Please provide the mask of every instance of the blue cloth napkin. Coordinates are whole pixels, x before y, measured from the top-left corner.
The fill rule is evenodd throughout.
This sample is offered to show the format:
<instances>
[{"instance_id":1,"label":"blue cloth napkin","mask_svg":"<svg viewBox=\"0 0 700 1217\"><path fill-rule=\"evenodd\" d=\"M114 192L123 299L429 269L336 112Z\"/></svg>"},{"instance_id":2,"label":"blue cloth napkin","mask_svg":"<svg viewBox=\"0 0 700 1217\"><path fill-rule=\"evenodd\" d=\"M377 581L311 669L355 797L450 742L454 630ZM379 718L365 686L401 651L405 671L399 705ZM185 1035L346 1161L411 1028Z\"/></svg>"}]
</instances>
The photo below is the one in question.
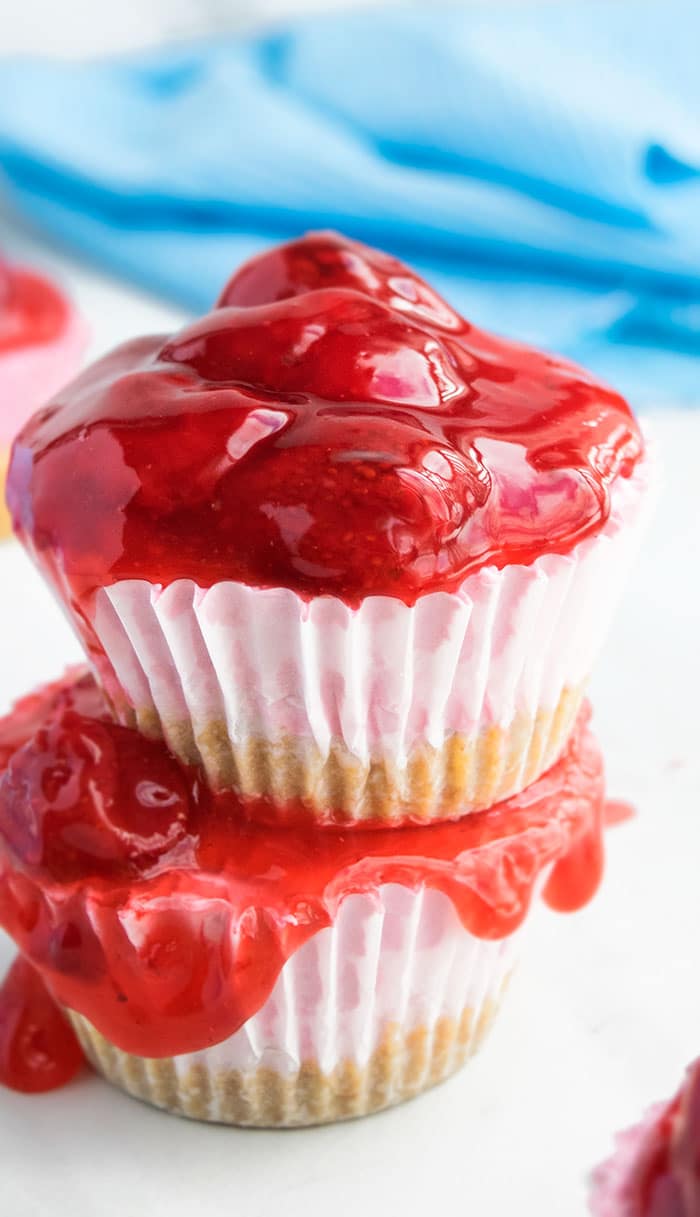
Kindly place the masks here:
<instances>
[{"instance_id":1,"label":"blue cloth napkin","mask_svg":"<svg viewBox=\"0 0 700 1217\"><path fill-rule=\"evenodd\" d=\"M101 263L196 310L207 308L238 261L266 244L319 225L332 226L397 253L427 275L460 309L481 325L559 350L593 367L639 401L700 401L700 23L698 0L578 0L572 3L370 9L307 19L263 35L80 64L27 60L0 60L0 163L8 194L35 224Z\"/></svg>"}]
</instances>

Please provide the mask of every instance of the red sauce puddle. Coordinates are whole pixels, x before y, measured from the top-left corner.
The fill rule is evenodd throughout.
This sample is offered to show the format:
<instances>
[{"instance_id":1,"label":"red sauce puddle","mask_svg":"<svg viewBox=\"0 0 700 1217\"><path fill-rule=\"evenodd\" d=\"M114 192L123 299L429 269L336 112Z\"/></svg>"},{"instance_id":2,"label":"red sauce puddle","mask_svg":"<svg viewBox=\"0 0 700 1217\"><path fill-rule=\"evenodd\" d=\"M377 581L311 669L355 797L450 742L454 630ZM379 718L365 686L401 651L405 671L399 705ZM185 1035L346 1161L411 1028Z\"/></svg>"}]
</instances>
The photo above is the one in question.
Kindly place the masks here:
<instances>
[{"instance_id":1,"label":"red sauce puddle","mask_svg":"<svg viewBox=\"0 0 700 1217\"><path fill-rule=\"evenodd\" d=\"M523 794L456 822L423 827L341 831L299 824L273 829L248 819L235 794L211 794L196 771L180 764L162 744L108 721L102 697L90 676L76 673L24 700L0 725L0 761L6 766L0 782L0 922L36 970L59 1005L80 1011L120 1048L144 1056L162 1057L197 1050L226 1039L265 1003L287 958L314 934L332 923L342 898L390 883L438 889L450 898L468 932L487 939L504 938L523 922L539 877L550 870L543 895L554 908L571 911L593 895L602 872L603 769L599 751L588 729L585 709L563 758Z\"/></svg>"},{"instance_id":2,"label":"red sauce puddle","mask_svg":"<svg viewBox=\"0 0 700 1217\"><path fill-rule=\"evenodd\" d=\"M629 821L637 816L637 811L633 804L627 801L606 799L604 806L604 822L606 827L613 827Z\"/></svg>"}]
</instances>

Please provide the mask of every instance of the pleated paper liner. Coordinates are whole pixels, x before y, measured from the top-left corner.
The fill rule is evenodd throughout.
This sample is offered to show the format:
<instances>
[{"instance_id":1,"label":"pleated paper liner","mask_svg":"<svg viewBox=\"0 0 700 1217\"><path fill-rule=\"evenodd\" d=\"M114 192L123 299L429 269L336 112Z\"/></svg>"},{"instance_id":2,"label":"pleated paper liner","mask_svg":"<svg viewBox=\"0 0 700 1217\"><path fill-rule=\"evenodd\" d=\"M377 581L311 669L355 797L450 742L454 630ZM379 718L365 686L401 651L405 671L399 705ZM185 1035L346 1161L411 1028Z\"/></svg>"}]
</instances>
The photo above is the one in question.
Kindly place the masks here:
<instances>
[{"instance_id":1,"label":"pleated paper liner","mask_svg":"<svg viewBox=\"0 0 700 1217\"><path fill-rule=\"evenodd\" d=\"M513 938L495 942L478 939L464 929L450 901L440 892L388 884L373 895L350 896L342 903L335 925L319 932L286 963L273 992L261 1010L223 1044L177 1057L150 1059L123 1052L107 1041L85 1018L73 1012L68 1013L89 1061L110 1081L132 1095L165 1110L200 1120L257 1127L290 1127L323 1123L366 1115L410 1098L450 1076L477 1050L494 1018L515 962Z\"/></svg>"},{"instance_id":2,"label":"pleated paper liner","mask_svg":"<svg viewBox=\"0 0 700 1217\"><path fill-rule=\"evenodd\" d=\"M162 736L181 759L203 765L212 786L274 801L281 811L294 802L318 822L430 822L482 809L523 789L554 763L565 744L639 538L649 474L646 461L630 480L615 483L613 511L604 529L566 555L546 554L529 566L488 567L469 577L456 593L428 593L411 606L390 597L370 597L354 610L333 596L307 601L288 590L221 582L206 590L185 579L163 588L141 580L120 582L98 591L92 624L105 656L92 656L117 715L147 733Z\"/></svg>"}]
</instances>

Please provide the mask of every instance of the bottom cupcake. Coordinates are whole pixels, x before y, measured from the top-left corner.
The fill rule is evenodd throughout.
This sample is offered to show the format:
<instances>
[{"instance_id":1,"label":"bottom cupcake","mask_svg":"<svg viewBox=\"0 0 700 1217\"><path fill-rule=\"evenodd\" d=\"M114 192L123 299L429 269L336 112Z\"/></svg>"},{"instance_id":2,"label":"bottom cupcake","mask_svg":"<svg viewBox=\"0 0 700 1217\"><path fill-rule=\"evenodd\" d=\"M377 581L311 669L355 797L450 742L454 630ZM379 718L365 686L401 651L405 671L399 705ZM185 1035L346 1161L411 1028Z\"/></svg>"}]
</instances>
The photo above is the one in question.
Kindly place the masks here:
<instances>
[{"instance_id":1,"label":"bottom cupcake","mask_svg":"<svg viewBox=\"0 0 700 1217\"><path fill-rule=\"evenodd\" d=\"M271 829L246 822L233 794L213 795L203 787L199 773L178 763L161 744L110 722L92 678L78 675L26 702L0 726L0 757L6 760L0 787L0 919L53 997L66 1010L87 1057L105 1076L132 1094L181 1115L233 1124L287 1127L363 1115L409 1098L453 1073L478 1046L497 1011L515 956L519 931L536 889L561 910L577 908L591 896L601 875L602 761L582 715L563 758L528 790L488 811L432 827L343 832L298 826Z\"/></svg>"},{"instance_id":2,"label":"bottom cupcake","mask_svg":"<svg viewBox=\"0 0 700 1217\"><path fill-rule=\"evenodd\" d=\"M367 1114L407 1099L449 1076L475 1051L494 1018L515 957L511 940L487 942L465 932L451 902L441 892L387 884L371 894L350 896L341 903L333 926L321 930L287 961L266 1003L232 1036L211 1048L163 1059L141 1057L118 1050L80 1015L70 1017L86 1056L109 1080L154 1105L198 1119L243 1125L287 1127L333 1121Z\"/></svg>"}]
</instances>

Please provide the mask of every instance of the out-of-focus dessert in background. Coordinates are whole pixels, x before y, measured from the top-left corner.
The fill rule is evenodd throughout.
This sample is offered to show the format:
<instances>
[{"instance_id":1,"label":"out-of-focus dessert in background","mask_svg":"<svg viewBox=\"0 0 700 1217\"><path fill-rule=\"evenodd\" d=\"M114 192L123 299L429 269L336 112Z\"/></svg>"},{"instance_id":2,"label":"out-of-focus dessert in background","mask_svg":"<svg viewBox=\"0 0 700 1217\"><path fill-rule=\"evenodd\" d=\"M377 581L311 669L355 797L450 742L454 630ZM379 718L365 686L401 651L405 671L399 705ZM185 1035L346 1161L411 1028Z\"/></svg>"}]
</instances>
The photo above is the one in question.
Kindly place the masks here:
<instances>
[{"instance_id":1,"label":"out-of-focus dessert in background","mask_svg":"<svg viewBox=\"0 0 700 1217\"><path fill-rule=\"evenodd\" d=\"M10 533L10 521L5 505L5 482L11 444L17 432L26 420L75 374L87 344L87 327L61 290L45 276L27 268L8 263L0 255L0 539Z\"/></svg>"},{"instance_id":2,"label":"out-of-focus dessert in background","mask_svg":"<svg viewBox=\"0 0 700 1217\"><path fill-rule=\"evenodd\" d=\"M594 1217L700 1217L700 1059L689 1066L680 1090L670 1101L654 1105L638 1125L618 1135L615 1154L594 1172L591 1193L591 1207Z\"/></svg>"}]
</instances>

